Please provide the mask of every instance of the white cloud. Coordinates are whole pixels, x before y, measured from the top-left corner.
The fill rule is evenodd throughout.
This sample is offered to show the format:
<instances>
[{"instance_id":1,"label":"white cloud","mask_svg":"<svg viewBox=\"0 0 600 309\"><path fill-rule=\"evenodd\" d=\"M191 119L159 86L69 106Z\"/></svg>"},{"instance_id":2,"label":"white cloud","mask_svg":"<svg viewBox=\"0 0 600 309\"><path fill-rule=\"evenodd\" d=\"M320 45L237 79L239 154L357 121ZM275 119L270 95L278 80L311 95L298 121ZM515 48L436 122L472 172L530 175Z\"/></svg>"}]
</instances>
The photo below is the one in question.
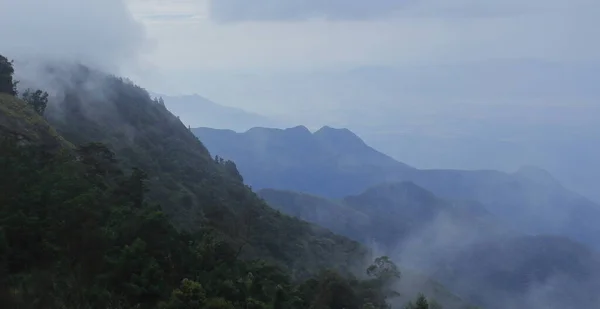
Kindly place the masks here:
<instances>
[{"instance_id":1,"label":"white cloud","mask_svg":"<svg viewBox=\"0 0 600 309\"><path fill-rule=\"evenodd\" d=\"M150 59L158 64L165 58L164 69L232 70L317 70L368 65L402 66L408 64L433 64L456 63L502 58L529 58L556 61L597 61L600 54L600 45L593 40L598 23L596 17L600 11L600 4L589 0L557 1L523 1L485 2L471 0L451 1L434 0L424 1L408 1L391 16L376 18L338 18L334 20L314 17L319 14L305 14L301 11L311 12L336 13L335 7L320 5L321 1L309 1L299 7L285 1L252 1L255 18L244 17L234 22L220 23L208 0L149 1L130 0L132 8L146 25L149 32L158 42L158 48ZM226 11L241 11L232 15L244 15L244 5L233 6L235 1L219 1L218 7ZM394 1L371 2L361 0L360 3L371 3L375 11L386 11ZM261 18L260 13L299 10L297 15L287 18L288 14Z\"/></svg>"},{"instance_id":2,"label":"white cloud","mask_svg":"<svg viewBox=\"0 0 600 309\"><path fill-rule=\"evenodd\" d=\"M2 40L0 51L10 58L39 57L78 61L112 71L116 70L135 61L140 53L149 48L145 35L143 26L134 20L124 2L120 0L57 0L53 1L35 0L0 0L0 36Z\"/></svg>"}]
</instances>

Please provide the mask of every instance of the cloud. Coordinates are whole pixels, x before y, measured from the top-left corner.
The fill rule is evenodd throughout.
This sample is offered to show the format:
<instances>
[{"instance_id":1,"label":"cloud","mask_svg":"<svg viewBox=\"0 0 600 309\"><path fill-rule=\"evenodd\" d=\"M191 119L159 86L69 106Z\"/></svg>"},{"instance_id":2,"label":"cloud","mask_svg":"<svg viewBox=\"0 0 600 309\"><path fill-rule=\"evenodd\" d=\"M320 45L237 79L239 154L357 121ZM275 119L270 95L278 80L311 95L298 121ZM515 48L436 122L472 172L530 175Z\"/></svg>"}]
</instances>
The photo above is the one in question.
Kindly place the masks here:
<instances>
[{"instance_id":1,"label":"cloud","mask_svg":"<svg viewBox=\"0 0 600 309\"><path fill-rule=\"evenodd\" d=\"M216 20L225 22L255 20L298 20L314 18L323 18L337 20L359 20L370 19L388 16L392 13L416 2L416 0L330 0L326 1L320 0L255 0L251 1L243 0L210 0L210 13L212 18Z\"/></svg>"},{"instance_id":2,"label":"cloud","mask_svg":"<svg viewBox=\"0 0 600 309\"><path fill-rule=\"evenodd\" d=\"M133 19L124 1L120 0L56 0L52 1L32 0L0 0L0 37L2 41L0 52L13 59L38 59L42 57L46 59L75 61L111 71L116 71L126 65L131 65L137 58L140 53L149 47L149 43L146 39L143 26Z\"/></svg>"},{"instance_id":3,"label":"cloud","mask_svg":"<svg viewBox=\"0 0 600 309\"><path fill-rule=\"evenodd\" d=\"M148 33L161 42L148 59L164 71L190 70L200 74L209 70L235 72L242 70L253 71L313 71L369 66L439 65L499 59L531 59L555 62L579 62L600 61L600 45L593 39L599 24L596 17L600 12L600 2L588 0L559 1L555 0L507 1L439 0L381 2L348 0L346 4L369 5L368 11L368 18L352 16L341 2L323 1L304 1L302 5L294 5L293 1L269 2L265 0L247 1L237 6L232 0L175 0L171 2L128 0L135 4L134 12L147 27ZM402 5L393 11L389 5Z\"/></svg>"},{"instance_id":4,"label":"cloud","mask_svg":"<svg viewBox=\"0 0 600 309\"><path fill-rule=\"evenodd\" d=\"M214 20L221 22L268 21L295 21L319 18L329 20L370 20L393 17L423 17L446 18L483 18L513 16L558 10L563 10L577 7L592 5L592 0L575 0L571 1L547 0L532 0L524 2L515 0L495 1L467 0L372 0L368 1L360 0L289 0L285 1L275 0L256 0L252 1L240 0L208 0L210 16Z\"/></svg>"}]
</instances>

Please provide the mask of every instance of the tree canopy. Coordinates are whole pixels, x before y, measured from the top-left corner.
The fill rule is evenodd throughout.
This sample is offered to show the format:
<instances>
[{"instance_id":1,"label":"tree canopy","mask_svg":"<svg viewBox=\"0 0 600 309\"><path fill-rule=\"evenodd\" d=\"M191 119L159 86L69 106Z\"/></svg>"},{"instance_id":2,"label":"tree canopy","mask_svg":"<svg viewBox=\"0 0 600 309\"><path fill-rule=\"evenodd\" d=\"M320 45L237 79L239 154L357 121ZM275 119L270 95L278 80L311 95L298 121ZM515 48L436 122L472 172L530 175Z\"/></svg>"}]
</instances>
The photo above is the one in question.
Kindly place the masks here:
<instances>
[{"instance_id":1,"label":"tree canopy","mask_svg":"<svg viewBox=\"0 0 600 309\"><path fill-rule=\"evenodd\" d=\"M38 89L38 90L27 89L22 95L22 99L30 105L39 115L43 115L46 109L48 102L48 93Z\"/></svg>"},{"instance_id":2,"label":"tree canopy","mask_svg":"<svg viewBox=\"0 0 600 309\"><path fill-rule=\"evenodd\" d=\"M16 86L17 86L17 82L13 80L14 69L13 65L13 61L9 61L5 56L0 55L0 93L7 93L11 95L17 95L17 91Z\"/></svg>"}]
</instances>

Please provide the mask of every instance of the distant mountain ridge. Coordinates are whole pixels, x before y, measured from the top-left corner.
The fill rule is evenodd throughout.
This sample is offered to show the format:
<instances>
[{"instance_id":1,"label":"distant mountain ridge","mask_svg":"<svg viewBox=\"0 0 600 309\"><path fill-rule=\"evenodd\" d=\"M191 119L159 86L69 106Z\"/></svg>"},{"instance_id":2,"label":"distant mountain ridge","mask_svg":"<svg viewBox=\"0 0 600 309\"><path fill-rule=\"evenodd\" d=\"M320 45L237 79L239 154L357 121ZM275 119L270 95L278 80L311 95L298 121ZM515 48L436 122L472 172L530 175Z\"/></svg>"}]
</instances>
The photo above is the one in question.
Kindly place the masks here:
<instances>
[{"instance_id":1,"label":"distant mountain ridge","mask_svg":"<svg viewBox=\"0 0 600 309\"><path fill-rule=\"evenodd\" d=\"M527 233L564 235L591 245L600 250L600 239L594 236L600 234L600 206L586 198L565 188L544 170L533 167L525 167L513 174L490 170L467 171L463 170L420 170L399 162L367 145L356 135L349 130L326 127L312 134L304 126L289 129L255 128L242 133L206 128L196 128L191 131L202 140L212 155L218 155L235 161L240 172L248 184L256 190L268 188L296 191L331 198L339 198L360 193L368 188L388 182L410 181L442 198L478 201L507 225Z\"/></svg>"},{"instance_id":2,"label":"distant mountain ridge","mask_svg":"<svg viewBox=\"0 0 600 309\"><path fill-rule=\"evenodd\" d=\"M184 124L194 127L199 126L204 126L224 129L226 128L238 131L248 130L250 128L258 126L279 126L278 122L265 116L238 108L222 105L214 102L197 94L172 96L155 93L150 94L154 97L162 97L168 110L181 119Z\"/></svg>"},{"instance_id":3,"label":"distant mountain ridge","mask_svg":"<svg viewBox=\"0 0 600 309\"><path fill-rule=\"evenodd\" d=\"M218 155L227 159L234 158L237 165L248 184L257 189L272 188L305 192L330 197L340 197L352 192L360 192L365 188L378 183L382 180L395 180L397 175L413 170L410 166L398 162L390 157L371 148L349 130L324 127L312 134L304 125L286 129L254 128L242 133L237 133L230 130L221 130L209 128L195 128L191 131L201 139L213 155ZM343 178L343 184L338 183Z\"/></svg>"}]
</instances>

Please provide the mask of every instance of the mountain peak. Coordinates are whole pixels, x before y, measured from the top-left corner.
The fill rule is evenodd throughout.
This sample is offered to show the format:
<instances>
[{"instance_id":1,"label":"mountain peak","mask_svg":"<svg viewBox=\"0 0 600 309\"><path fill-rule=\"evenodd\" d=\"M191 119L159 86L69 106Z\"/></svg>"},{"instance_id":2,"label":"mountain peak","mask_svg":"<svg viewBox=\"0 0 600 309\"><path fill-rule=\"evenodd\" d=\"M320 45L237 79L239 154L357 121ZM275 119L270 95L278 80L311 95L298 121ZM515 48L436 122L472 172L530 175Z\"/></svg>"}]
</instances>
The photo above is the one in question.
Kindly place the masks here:
<instances>
[{"instance_id":1,"label":"mountain peak","mask_svg":"<svg viewBox=\"0 0 600 309\"><path fill-rule=\"evenodd\" d=\"M335 143L338 145L354 146L358 146L362 147L367 146L363 140L353 132L346 128L335 128L328 126L324 126L313 134L315 137L327 142L331 143Z\"/></svg>"},{"instance_id":2,"label":"mountain peak","mask_svg":"<svg viewBox=\"0 0 600 309\"><path fill-rule=\"evenodd\" d=\"M435 195L431 192L420 186L411 181L399 181L397 182L390 182L384 183L368 188L363 194L369 195L373 195L404 196L410 196L421 200L426 199L432 200L436 199Z\"/></svg>"},{"instance_id":3,"label":"mountain peak","mask_svg":"<svg viewBox=\"0 0 600 309\"><path fill-rule=\"evenodd\" d=\"M330 126L325 125L315 132L315 134L350 134L357 137L353 132L346 128L334 128Z\"/></svg>"},{"instance_id":4,"label":"mountain peak","mask_svg":"<svg viewBox=\"0 0 600 309\"><path fill-rule=\"evenodd\" d=\"M257 127L253 127L244 132L244 134L263 134L261 135L270 134L282 134L285 136L292 136L296 137L299 136L308 137L312 137L311 131L306 127L302 125L297 126L284 129L278 128Z\"/></svg>"},{"instance_id":5,"label":"mountain peak","mask_svg":"<svg viewBox=\"0 0 600 309\"><path fill-rule=\"evenodd\" d=\"M306 126L302 125L299 125L297 126L285 129L285 131L289 132L293 132L303 134L309 133L307 134L312 134L311 132Z\"/></svg>"},{"instance_id":6,"label":"mountain peak","mask_svg":"<svg viewBox=\"0 0 600 309\"><path fill-rule=\"evenodd\" d=\"M514 174L516 176L528 179L539 183L554 184L558 184L558 181L546 170L542 168L535 166L530 165L526 165L519 168Z\"/></svg>"}]
</instances>

